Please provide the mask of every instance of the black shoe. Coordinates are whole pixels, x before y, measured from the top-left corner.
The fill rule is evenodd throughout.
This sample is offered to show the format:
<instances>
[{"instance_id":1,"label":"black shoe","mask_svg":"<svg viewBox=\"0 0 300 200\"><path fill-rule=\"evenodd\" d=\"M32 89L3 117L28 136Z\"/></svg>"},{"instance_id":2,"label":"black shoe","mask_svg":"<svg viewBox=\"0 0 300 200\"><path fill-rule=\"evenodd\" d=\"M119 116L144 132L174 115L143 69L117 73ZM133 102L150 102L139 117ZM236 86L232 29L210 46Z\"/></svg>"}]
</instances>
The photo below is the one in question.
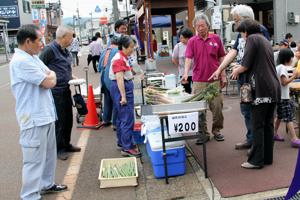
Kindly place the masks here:
<instances>
[{"instance_id":1,"label":"black shoe","mask_svg":"<svg viewBox=\"0 0 300 200\"><path fill-rule=\"evenodd\" d=\"M54 184L51 188L43 190L41 190L40 194L42 195L51 193L55 193L62 192L66 190L67 190L68 187L66 185L60 184Z\"/></svg>"},{"instance_id":2,"label":"black shoe","mask_svg":"<svg viewBox=\"0 0 300 200\"><path fill-rule=\"evenodd\" d=\"M235 146L235 148L236 150L249 149L251 148L252 144L246 141L245 142L237 143Z\"/></svg>"},{"instance_id":3,"label":"black shoe","mask_svg":"<svg viewBox=\"0 0 300 200\"><path fill-rule=\"evenodd\" d=\"M205 135L205 136L200 137L202 138L197 139L196 144L197 145L203 145L201 144L205 143L210 140L210 136L209 135Z\"/></svg>"},{"instance_id":4,"label":"black shoe","mask_svg":"<svg viewBox=\"0 0 300 200\"><path fill-rule=\"evenodd\" d=\"M68 158L68 153L64 151L59 152L57 154L57 158L61 160L67 160Z\"/></svg>"},{"instance_id":5,"label":"black shoe","mask_svg":"<svg viewBox=\"0 0 300 200\"><path fill-rule=\"evenodd\" d=\"M99 125L102 127L102 126L104 127L108 127L113 123L109 122L103 122Z\"/></svg>"},{"instance_id":6,"label":"black shoe","mask_svg":"<svg viewBox=\"0 0 300 200\"><path fill-rule=\"evenodd\" d=\"M80 152L81 150L81 148L79 147L74 146L70 144L68 148L67 147L66 152Z\"/></svg>"},{"instance_id":7,"label":"black shoe","mask_svg":"<svg viewBox=\"0 0 300 200\"><path fill-rule=\"evenodd\" d=\"M117 150L121 150L120 151L123 149L122 145L118 144L117 145Z\"/></svg>"},{"instance_id":8,"label":"black shoe","mask_svg":"<svg viewBox=\"0 0 300 200\"><path fill-rule=\"evenodd\" d=\"M219 142L224 141L225 140L223 135L221 133L218 133L214 134L214 139Z\"/></svg>"}]
</instances>

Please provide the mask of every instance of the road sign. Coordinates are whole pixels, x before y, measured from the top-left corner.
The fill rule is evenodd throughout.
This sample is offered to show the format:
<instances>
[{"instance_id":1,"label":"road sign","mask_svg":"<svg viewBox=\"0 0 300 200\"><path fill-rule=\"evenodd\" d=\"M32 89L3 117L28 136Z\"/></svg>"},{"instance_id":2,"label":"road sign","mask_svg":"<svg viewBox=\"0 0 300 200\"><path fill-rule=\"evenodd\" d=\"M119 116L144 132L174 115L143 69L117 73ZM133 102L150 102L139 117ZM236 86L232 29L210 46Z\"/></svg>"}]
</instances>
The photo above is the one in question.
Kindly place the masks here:
<instances>
[{"instance_id":1,"label":"road sign","mask_svg":"<svg viewBox=\"0 0 300 200\"><path fill-rule=\"evenodd\" d=\"M100 24L103 25L108 23L108 18L106 17L100 17Z\"/></svg>"},{"instance_id":2,"label":"road sign","mask_svg":"<svg viewBox=\"0 0 300 200\"><path fill-rule=\"evenodd\" d=\"M100 13L101 11L100 7L97 5L95 9L95 11L96 13Z\"/></svg>"}]
</instances>

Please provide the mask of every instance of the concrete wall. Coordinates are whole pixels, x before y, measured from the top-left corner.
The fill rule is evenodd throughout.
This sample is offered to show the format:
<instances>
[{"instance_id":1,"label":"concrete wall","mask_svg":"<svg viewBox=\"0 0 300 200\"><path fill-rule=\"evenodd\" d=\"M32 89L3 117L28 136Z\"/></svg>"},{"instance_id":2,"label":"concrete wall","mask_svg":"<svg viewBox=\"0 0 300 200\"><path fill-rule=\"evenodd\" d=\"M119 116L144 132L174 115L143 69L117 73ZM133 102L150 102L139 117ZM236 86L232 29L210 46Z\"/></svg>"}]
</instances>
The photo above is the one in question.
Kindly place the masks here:
<instances>
[{"instance_id":1,"label":"concrete wall","mask_svg":"<svg viewBox=\"0 0 300 200\"><path fill-rule=\"evenodd\" d=\"M293 40L298 41L300 41L300 23L293 25L287 23L287 13L290 12L294 12L295 15L300 15L300 1L298 0L273 0L274 14L274 42L278 42L283 39L286 33L291 33L293 36Z\"/></svg>"},{"instance_id":2,"label":"concrete wall","mask_svg":"<svg viewBox=\"0 0 300 200\"><path fill-rule=\"evenodd\" d=\"M24 13L23 10L23 5L22 0L18 0L19 10L20 17L20 21L21 25L28 24L32 23L32 14L30 13ZM31 5L31 1L29 1L30 3Z\"/></svg>"}]
</instances>

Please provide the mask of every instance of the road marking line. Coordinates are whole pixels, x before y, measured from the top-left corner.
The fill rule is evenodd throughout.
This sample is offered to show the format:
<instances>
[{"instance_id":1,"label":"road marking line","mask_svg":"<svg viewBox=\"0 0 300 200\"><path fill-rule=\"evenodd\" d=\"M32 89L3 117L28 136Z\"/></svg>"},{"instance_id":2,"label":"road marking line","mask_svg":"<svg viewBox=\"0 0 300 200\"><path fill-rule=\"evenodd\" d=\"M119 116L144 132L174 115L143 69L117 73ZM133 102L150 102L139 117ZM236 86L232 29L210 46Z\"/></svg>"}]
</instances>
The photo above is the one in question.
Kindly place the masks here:
<instances>
[{"instance_id":1,"label":"road marking line","mask_svg":"<svg viewBox=\"0 0 300 200\"><path fill-rule=\"evenodd\" d=\"M10 82L7 83L0 86L0 89L4 88L10 85Z\"/></svg>"},{"instance_id":2,"label":"road marking line","mask_svg":"<svg viewBox=\"0 0 300 200\"><path fill-rule=\"evenodd\" d=\"M67 200L71 200L79 173L80 169L83 159L88 141L90 133L90 130L83 130L79 138L76 146L81 147L81 151L72 155L70 162L70 164L67 170L63 180L63 184L65 184L68 186L68 190L59 194L56 195L56 200L63 200L61 199Z\"/></svg>"}]
</instances>

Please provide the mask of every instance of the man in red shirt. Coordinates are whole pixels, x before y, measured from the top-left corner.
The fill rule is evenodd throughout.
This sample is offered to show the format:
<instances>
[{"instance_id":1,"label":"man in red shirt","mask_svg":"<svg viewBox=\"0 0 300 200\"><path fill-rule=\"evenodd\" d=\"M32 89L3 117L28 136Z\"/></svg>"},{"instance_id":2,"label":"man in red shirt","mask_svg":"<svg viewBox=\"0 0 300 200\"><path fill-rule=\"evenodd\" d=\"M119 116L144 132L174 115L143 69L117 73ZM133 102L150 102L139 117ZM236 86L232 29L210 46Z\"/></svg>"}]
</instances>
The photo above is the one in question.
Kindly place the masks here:
<instances>
[{"instance_id":1,"label":"man in red shirt","mask_svg":"<svg viewBox=\"0 0 300 200\"><path fill-rule=\"evenodd\" d=\"M201 13L201 14L195 16L193 23L197 33L196 35L189 39L186 50L185 71L183 78L183 82L187 81L188 73L192 63L192 60L194 60L193 74L192 75L193 85L192 89L194 94L198 93L205 88L210 84L216 84L223 88L226 84L226 77L224 72L220 78L217 83L216 80L209 80L210 77L217 68L222 61L225 55L224 49L223 45L219 36L215 34L209 34L210 23L206 15ZM223 122L224 120L222 111L223 103L222 95L221 94L213 100L209 102L209 108L213 115L212 133L216 141L224 141L224 136L219 132L223 127ZM198 140L196 144L200 144L204 142L209 138L209 134L207 130L207 127L205 115L200 119L201 123L203 120L202 128L203 132L208 136L203 140Z\"/></svg>"}]
</instances>

